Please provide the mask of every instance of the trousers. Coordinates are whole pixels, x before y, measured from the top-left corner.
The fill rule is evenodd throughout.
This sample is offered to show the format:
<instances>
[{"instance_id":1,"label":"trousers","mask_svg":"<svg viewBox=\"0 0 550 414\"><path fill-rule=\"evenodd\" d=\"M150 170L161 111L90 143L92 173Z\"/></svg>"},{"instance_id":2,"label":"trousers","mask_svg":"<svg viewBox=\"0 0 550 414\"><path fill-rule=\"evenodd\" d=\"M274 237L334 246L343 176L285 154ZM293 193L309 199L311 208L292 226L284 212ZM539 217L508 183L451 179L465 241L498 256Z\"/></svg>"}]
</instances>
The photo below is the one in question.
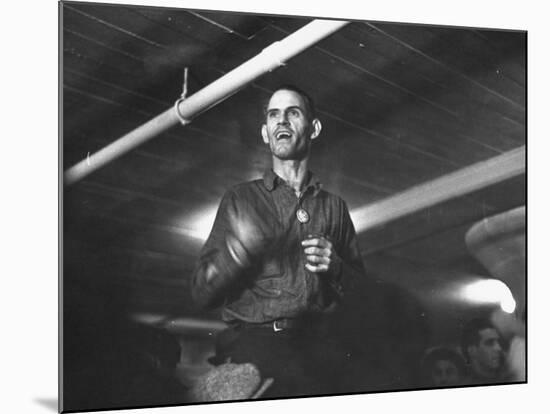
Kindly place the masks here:
<instances>
[{"instance_id":1,"label":"trousers","mask_svg":"<svg viewBox=\"0 0 550 414\"><path fill-rule=\"evenodd\" d=\"M217 341L217 356L219 360L229 360L234 363L253 363L259 370L263 379L273 378L274 382L262 396L262 398L274 398L324 395L338 393L338 367L343 366L338 362L345 358L345 352L339 348L336 341L329 339L307 329L285 329L277 332L266 327L251 327L244 325L229 328L220 334Z\"/></svg>"}]
</instances>

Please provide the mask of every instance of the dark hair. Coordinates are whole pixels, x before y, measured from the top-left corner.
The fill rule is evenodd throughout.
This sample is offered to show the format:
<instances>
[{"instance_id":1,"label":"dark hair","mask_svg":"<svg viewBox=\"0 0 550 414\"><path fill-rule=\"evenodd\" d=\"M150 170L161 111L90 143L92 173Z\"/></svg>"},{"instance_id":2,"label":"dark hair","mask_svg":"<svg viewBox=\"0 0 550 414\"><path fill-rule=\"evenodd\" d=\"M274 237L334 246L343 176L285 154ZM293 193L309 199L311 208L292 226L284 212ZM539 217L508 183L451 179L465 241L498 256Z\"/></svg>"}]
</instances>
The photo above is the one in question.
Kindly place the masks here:
<instances>
[{"instance_id":1,"label":"dark hair","mask_svg":"<svg viewBox=\"0 0 550 414\"><path fill-rule=\"evenodd\" d=\"M316 111L314 102L310 95L303 90L296 86L292 84L283 84L275 89L268 99L264 104L263 109L264 115L268 114L267 113L267 108L270 100L276 92L283 90L291 91L296 93L300 95L303 99L306 111L306 116L309 120L313 120L316 116Z\"/></svg>"},{"instance_id":2,"label":"dark hair","mask_svg":"<svg viewBox=\"0 0 550 414\"><path fill-rule=\"evenodd\" d=\"M458 352L453 349L446 347L441 346L428 350L425 355L423 360L423 364L427 367L431 367L437 361L444 360L448 360L452 362L456 365L458 369L464 371L464 361L462 357Z\"/></svg>"},{"instance_id":3,"label":"dark hair","mask_svg":"<svg viewBox=\"0 0 550 414\"><path fill-rule=\"evenodd\" d=\"M461 348L464 356L469 363L468 348L472 345L478 345L481 339L480 335L480 331L487 329L496 329L493 323L487 318L478 317L480 318L475 318L468 322L464 327L462 333L461 344Z\"/></svg>"},{"instance_id":4,"label":"dark hair","mask_svg":"<svg viewBox=\"0 0 550 414\"><path fill-rule=\"evenodd\" d=\"M437 361L446 360L451 361L455 365L459 372L459 375L463 376L466 372L466 366L464 358L460 354L460 353L452 348L441 346L433 348L426 351L422 360L422 371L426 382L431 376L431 371Z\"/></svg>"}]
</instances>

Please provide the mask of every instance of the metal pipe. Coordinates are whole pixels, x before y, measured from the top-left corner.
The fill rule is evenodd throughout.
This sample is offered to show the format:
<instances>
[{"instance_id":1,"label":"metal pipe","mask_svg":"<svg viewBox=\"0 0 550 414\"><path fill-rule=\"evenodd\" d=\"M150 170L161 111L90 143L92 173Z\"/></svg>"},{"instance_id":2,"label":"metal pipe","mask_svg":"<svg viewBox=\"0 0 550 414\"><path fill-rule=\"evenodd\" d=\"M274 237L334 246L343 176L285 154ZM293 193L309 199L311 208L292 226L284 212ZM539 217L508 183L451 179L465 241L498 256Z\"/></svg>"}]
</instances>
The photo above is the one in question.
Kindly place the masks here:
<instances>
[{"instance_id":1,"label":"metal pipe","mask_svg":"<svg viewBox=\"0 0 550 414\"><path fill-rule=\"evenodd\" d=\"M503 154L475 164L419 185L395 195L369 205L355 209L350 213L358 233L360 233L437 204L490 186L525 173L525 145Z\"/></svg>"},{"instance_id":2,"label":"metal pipe","mask_svg":"<svg viewBox=\"0 0 550 414\"><path fill-rule=\"evenodd\" d=\"M169 109L93 154L66 170L64 174L64 182L66 186L73 184L98 169L134 148L164 132L182 120L189 122L195 117L229 97L260 76L279 67L284 65L286 61L338 30L350 22L345 21L323 20L315 20L287 37L270 45L257 55L188 98L177 102L174 108Z\"/></svg>"}]
</instances>

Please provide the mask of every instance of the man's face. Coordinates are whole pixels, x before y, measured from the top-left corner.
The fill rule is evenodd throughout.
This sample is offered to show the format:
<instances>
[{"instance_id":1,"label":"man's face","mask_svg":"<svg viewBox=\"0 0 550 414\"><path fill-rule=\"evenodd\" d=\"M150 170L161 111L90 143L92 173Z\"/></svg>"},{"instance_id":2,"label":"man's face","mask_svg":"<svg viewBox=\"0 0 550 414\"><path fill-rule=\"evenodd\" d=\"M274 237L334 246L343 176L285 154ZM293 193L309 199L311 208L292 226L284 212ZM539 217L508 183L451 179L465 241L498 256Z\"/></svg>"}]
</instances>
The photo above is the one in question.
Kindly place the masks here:
<instances>
[{"instance_id":1,"label":"man's face","mask_svg":"<svg viewBox=\"0 0 550 414\"><path fill-rule=\"evenodd\" d=\"M274 156L282 160L303 160L309 153L310 141L318 135L318 131L315 125L320 125L318 120L310 120L302 97L297 92L286 90L278 90L270 99L266 112L266 119L262 129L262 136L265 143L269 145L271 151Z\"/></svg>"},{"instance_id":2,"label":"man's face","mask_svg":"<svg viewBox=\"0 0 550 414\"><path fill-rule=\"evenodd\" d=\"M500 367L502 362L503 352L500 341L500 337L495 328L485 328L479 332L480 340L477 346L472 346L471 349L470 355L474 363L484 370L498 370Z\"/></svg>"}]
</instances>

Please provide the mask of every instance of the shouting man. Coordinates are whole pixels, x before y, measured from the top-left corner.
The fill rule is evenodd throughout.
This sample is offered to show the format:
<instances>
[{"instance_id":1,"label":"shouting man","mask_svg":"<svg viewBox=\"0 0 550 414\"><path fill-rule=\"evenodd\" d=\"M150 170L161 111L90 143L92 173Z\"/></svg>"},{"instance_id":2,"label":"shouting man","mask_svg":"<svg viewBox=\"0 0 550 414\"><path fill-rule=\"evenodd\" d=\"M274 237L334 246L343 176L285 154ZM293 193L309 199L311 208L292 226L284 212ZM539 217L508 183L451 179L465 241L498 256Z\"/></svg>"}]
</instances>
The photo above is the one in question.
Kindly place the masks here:
<instances>
[{"instance_id":1,"label":"shouting man","mask_svg":"<svg viewBox=\"0 0 550 414\"><path fill-rule=\"evenodd\" d=\"M335 309L342 298L346 281L353 275L362 275L364 271L353 224L345 203L341 198L322 189L317 177L308 169L312 143L321 135L322 125L316 115L313 100L305 93L294 86L286 85L275 90L267 105L260 135L272 154L272 169L267 170L262 178L232 187L223 197L210 235L201 252L192 281L192 294L197 304L208 307L222 306L222 318L230 327L218 337L217 358L221 361L230 359L234 363L251 363L257 366L263 377L271 377L275 380L266 397L313 395L332 392L335 379L329 366L338 365L337 359L346 357L336 351L329 333L322 329L324 316Z\"/></svg>"}]
</instances>

